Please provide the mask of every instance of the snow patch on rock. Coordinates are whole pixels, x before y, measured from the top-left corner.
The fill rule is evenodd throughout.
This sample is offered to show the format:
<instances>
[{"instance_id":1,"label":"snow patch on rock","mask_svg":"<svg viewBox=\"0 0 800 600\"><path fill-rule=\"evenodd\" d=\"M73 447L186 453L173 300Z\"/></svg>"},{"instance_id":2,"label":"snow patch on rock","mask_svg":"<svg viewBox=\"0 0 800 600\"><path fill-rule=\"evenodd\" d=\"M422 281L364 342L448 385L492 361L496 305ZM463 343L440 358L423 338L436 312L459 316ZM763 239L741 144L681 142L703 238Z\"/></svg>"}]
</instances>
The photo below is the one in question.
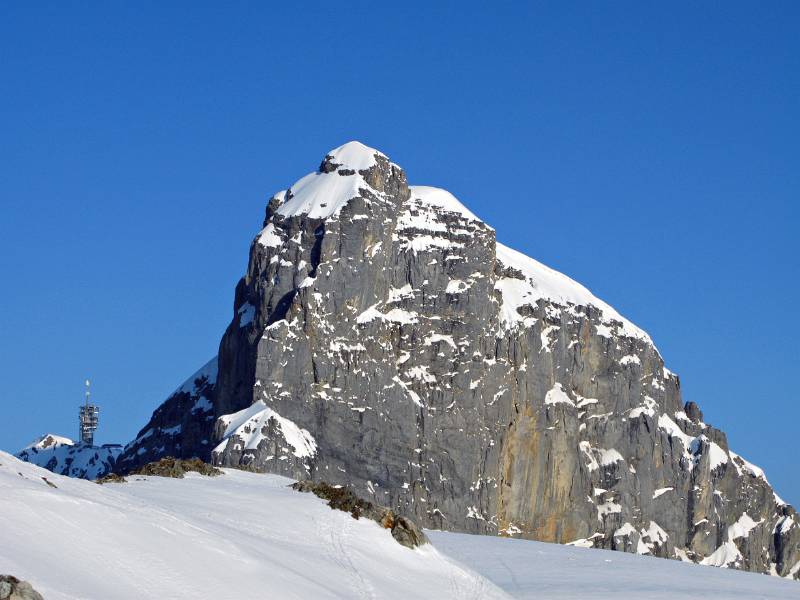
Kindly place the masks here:
<instances>
[{"instance_id":1,"label":"snow patch on rock","mask_svg":"<svg viewBox=\"0 0 800 600\"><path fill-rule=\"evenodd\" d=\"M574 407L575 403L568 396L560 383L556 382L552 388L545 394L545 405L553 405L563 403Z\"/></svg>"},{"instance_id":2,"label":"snow patch on rock","mask_svg":"<svg viewBox=\"0 0 800 600\"><path fill-rule=\"evenodd\" d=\"M643 340L652 345L652 341L648 334L623 317L609 305L593 295L587 288L566 276L519 252L497 242L496 248L497 258L503 265L521 271L525 280L510 278L500 278L497 288L503 295L503 302L512 304L504 313L509 323L516 323L525 320L515 309L525 304L535 305L539 299L545 299L562 306L593 306L600 310L609 325L615 322L619 324L620 333L626 336ZM508 285L508 279L521 283Z\"/></svg>"},{"instance_id":3,"label":"snow patch on rock","mask_svg":"<svg viewBox=\"0 0 800 600\"><path fill-rule=\"evenodd\" d=\"M317 445L313 436L306 430L298 426L292 421L281 416L260 399L249 407L235 413L219 417L218 421L224 425L225 429L220 443L215 447L214 452L218 454L223 452L230 438L236 436L241 439L242 449L247 450L257 449L259 444L265 437L263 431L270 420L274 420L287 443L292 447L294 455L299 458L308 458L314 456L317 451Z\"/></svg>"}]
</instances>

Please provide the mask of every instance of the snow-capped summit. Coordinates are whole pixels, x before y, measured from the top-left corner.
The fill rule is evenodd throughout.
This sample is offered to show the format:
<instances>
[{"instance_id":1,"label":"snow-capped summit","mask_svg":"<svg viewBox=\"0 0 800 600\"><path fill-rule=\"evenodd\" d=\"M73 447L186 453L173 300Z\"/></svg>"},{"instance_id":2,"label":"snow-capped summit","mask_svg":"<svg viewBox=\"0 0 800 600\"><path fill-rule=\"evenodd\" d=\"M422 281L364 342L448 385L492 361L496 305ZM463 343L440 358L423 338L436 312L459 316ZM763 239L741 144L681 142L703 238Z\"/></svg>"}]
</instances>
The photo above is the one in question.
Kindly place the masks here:
<instances>
[{"instance_id":1,"label":"snow-capped summit","mask_svg":"<svg viewBox=\"0 0 800 600\"><path fill-rule=\"evenodd\" d=\"M388 167L388 158L380 152L356 141L351 141L327 153L318 171L310 173L299 180L287 190L278 193L273 197L278 205L277 212L284 217L303 215L312 219L324 219L335 218L350 201L359 196L372 197L379 197L383 195L383 191L377 189L364 178L364 173L376 166L380 160Z\"/></svg>"},{"instance_id":2,"label":"snow-capped summit","mask_svg":"<svg viewBox=\"0 0 800 600\"><path fill-rule=\"evenodd\" d=\"M389 165L389 159L385 154L358 141L351 141L327 153L318 172L310 173L288 189L277 193L274 197L278 203L277 213L284 217L303 216L313 219L335 218L351 201L364 195L380 196L381 192L373 188L360 173L376 166L381 159ZM497 261L521 274L520 278L506 277L498 280L496 287L503 294L504 308L501 318L506 326L513 327L525 319L517 310L521 306L544 299L563 305L594 306L604 314L609 322L619 322L627 335L640 338L652 344L649 336L580 284L566 276L512 249L497 243ZM428 233L447 232L449 227L445 215L453 215L488 226L447 190L431 186L411 185L405 207L398 220L399 230L412 230L414 237L408 246L413 248L426 244ZM259 236L263 246L282 244L273 224L268 223Z\"/></svg>"},{"instance_id":3,"label":"snow-capped summit","mask_svg":"<svg viewBox=\"0 0 800 600\"><path fill-rule=\"evenodd\" d=\"M20 452L27 451L33 451L40 452L49 449L65 446L74 446L75 442L71 439L53 434L45 434L33 440L29 445L24 447Z\"/></svg>"},{"instance_id":4,"label":"snow-capped summit","mask_svg":"<svg viewBox=\"0 0 800 600\"><path fill-rule=\"evenodd\" d=\"M22 460L33 463L59 474L86 479L95 479L101 477L111 471L117 458L123 450L122 446L114 444L101 446L91 446L76 442L68 438L52 434L46 434L37 438L30 444L18 452L16 456Z\"/></svg>"},{"instance_id":5,"label":"snow-capped summit","mask_svg":"<svg viewBox=\"0 0 800 600\"><path fill-rule=\"evenodd\" d=\"M336 167L337 171L348 170L360 171L368 169L376 164L376 156L388 160L387 156L375 149L367 146L359 141L350 141L328 152L323 165L328 164Z\"/></svg>"}]
</instances>

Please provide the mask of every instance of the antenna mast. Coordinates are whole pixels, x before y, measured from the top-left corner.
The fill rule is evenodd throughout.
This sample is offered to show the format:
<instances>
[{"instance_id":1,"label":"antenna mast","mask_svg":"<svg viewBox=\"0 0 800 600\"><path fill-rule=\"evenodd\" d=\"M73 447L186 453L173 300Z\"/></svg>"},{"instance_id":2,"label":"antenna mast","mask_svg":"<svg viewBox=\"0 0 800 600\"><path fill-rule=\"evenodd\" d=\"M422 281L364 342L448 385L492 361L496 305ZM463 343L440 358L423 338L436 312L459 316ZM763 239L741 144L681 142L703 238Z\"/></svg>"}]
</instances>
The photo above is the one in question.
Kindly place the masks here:
<instances>
[{"instance_id":1,"label":"antenna mast","mask_svg":"<svg viewBox=\"0 0 800 600\"><path fill-rule=\"evenodd\" d=\"M99 415L99 407L91 403L90 398L90 382L87 378L85 382L86 389L85 394L85 403L79 409L79 428L80 442L84 444L92 446L94 439L94 433L98 427Z\"/></svg>"}]
</instances>

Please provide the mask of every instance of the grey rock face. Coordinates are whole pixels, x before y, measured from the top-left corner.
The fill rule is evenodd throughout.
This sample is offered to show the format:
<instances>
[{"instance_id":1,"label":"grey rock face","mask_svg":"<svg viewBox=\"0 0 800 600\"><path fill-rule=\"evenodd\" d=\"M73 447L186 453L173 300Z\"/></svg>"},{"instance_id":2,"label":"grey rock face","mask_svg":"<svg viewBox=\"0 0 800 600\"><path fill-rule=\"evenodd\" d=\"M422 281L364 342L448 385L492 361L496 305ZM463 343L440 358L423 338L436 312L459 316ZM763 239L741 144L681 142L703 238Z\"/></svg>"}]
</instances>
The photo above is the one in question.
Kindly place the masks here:
<instances>
[{"instance_id":1,"label":"grey rock face","mask_svg":"<svg viewBox=\"0 0 800 600\"><path fill-rule=\"evenodd\" d=\"M238 466L346 486L431 528L512 536L640 553L800 578L800 528L795 511L776 496L761 471L728 449L725 434L705 423L697 405L682 402L679 378L668 371L649 337L576 282L496 242L494 231L441 189L408 186L404 171L376 151L352 142L328 154L319 170L269 200L263 228L251 245L247 272L236 288L233 318L219 345L219 377L197 376L164 403L119 460L131 468L162 456L197 457L225 466Z\"/></svg>"}]
</instances>

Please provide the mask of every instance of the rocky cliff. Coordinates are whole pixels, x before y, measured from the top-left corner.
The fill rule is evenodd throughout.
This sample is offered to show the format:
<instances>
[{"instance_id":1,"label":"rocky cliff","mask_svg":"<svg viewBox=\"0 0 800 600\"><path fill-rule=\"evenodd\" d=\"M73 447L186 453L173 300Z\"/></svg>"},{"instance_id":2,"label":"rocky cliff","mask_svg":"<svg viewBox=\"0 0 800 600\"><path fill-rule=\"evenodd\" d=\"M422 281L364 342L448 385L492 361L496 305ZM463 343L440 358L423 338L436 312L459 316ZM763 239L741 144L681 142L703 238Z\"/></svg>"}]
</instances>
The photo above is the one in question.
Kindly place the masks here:
<instances>
[{"instance_id":1,"label":"rocky cliff","mask_svg":"<svg viewBox=\"0 0 800 600\"><path fill-rule=\"evenodd\" d=\"M573 280L497 242L494 231L443 189L408 185L404 171L381 153L353 141L327 154L318 170L269 200L262 229L252 242L247 272L236 287L233 318L220 343L219 354L160 406L117 463L123 471L167 455L201 458L228 465L352 486L358 494L410 515L426 527L510 536L620 550L800 578L800 528L794 510L775 495L762 471L730 450L724 433L705 423L699 407L681 400L679 377L668 371L648 335Z\"/></svg>"}]
</instances>

